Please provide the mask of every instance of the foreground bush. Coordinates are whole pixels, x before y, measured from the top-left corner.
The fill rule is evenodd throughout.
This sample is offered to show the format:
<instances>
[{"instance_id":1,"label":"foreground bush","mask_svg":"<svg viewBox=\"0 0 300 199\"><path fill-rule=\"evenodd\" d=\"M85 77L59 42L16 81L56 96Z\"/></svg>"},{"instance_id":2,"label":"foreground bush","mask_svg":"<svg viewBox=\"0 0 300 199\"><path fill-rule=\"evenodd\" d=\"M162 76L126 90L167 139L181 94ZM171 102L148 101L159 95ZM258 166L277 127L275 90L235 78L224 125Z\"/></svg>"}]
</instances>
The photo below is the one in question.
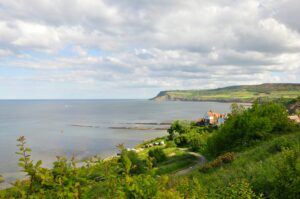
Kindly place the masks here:
<instances>
[{"instance_id":1,"label":"foreground bush","mask_svg":"<svg viewBox=\"0 0 300 199\"><path fill-rule=\"evenodd\" d=\"M276 162L277 173L275 175L275 179L273 183L274 189L271 195L273 198L292 199L296 198L300 198L300 154L299 145L298 147L291 149L284 149L280 155L280 159Z\"/></svg>"},{"instance_id":2,"label":"foreground bush","mask_svg":"<svg viewBox=\"0 0 300 199\"><path fill-rule=\"evenodd\" d=\"M30 156L31 149L26 147L26 140L23 136L18 139L19 144L17 145L20 151L16 153L20 156L19 161L19 165L22 169L21 171L26 173L27 177L26 180L22 181L17 180L12 188L7 191L2 192L0 195L1 198L80 198L86 193L89 186L95 182L94 179L89 178L89 172L93 170L89 168L89 164L87 164L87 167L80 169L77 168L75 159L73 158L69 161L63 157L57 157L57 161L52 164L54 165L52 169L44 168L42 166L42 161L38 160L35 164L31 159L31 154Z\"/></svg>"},{"instance_id":3,"label":"foreground bush","mask_svg":"<svg viewBox=\"0 0 300 199\"><path fill-rule=\"evenodd\" d=\"M192 177L190 178L185 176L181 176L173 179L168 182L167 186L172 188L178 191L183 198L187 198L200 199L208 198L207 194L207 190L203 187L198 179L199 178Z\"/></svg>"},{"instance_id":4,"label":"foreground bush","mask_svg":"<svg viewBox=\"0 0 300 199\"><path fill-rule=\"evenodd\" d=\"M121 156L119 160L120 164L121 163L125 173L128 174L138 174L145 173L147 170L147 163L146 161L139 158L138 154L134 151L129 151L124 148L122 148L121 151Z\"/></svg>"},{"instance_id":5,"label":"foreground bush","mask_svg":"<svg viewBox=\"0 0 300 199\"><path fill-rule=\"evenodd\" d=\"M219 156L214 160L211 162L205 164L199 168L199 171L202 172L206 172L211 169L214 168L216 168L222 166L224 164L232 162L234 159L234 154L230 152L224 154L220 156Z\"/></svg>"},{"instance_id":6,"label":"foreground bush","mask_svg":"<svg viewBox=\"0 0 300 199\"><path fill-rule=\"evenodd\" d=\"M262 194L256 194L252 189L250 183L245 180L240 180L242 181L231 184L223 190L219 196L219 198L234 199L260 199L264 198Z\"/></svg>"}]
</instances>

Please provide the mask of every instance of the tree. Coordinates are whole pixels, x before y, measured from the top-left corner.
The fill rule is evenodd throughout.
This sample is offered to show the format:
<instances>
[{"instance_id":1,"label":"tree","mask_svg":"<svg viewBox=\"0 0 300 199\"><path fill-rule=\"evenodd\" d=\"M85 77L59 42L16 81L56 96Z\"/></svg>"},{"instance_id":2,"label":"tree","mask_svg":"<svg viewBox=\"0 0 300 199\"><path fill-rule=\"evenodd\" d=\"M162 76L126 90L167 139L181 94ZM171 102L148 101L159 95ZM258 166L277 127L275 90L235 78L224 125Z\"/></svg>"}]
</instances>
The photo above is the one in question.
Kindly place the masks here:
<instances>
[{"instance_id":1,"label":"tree","mask_svg":"<svg viewBox=\"0 0 300 199\"><path fill-rule=\"evenodd\" d=\"M230 109L231 107L231 115L236 115L241 114L245 111L245 107L243 105L235 103L232 103Z\"/></svg>"},{"instance_id":2,"label":"tree","mask_svg":"<svg viewBox=\"0 0 300 199\"><path fill-rule=\"evenodd\" d=\"M158 163L162 162L167 159L167 157L162 148L156 148L149 150L148 155L148 156L153 159L153 161L154 165Z\"/></svg>"},{"instance_id":3,"label":"tree","mask_svg":"<svg viewBox=\"0 0 300 199\"><path fill-rule=\"evenodd\" d=\"M2 175L0 175L0 183L3 183L4 181L4 179Z\"/></svg>"}]
</instances>

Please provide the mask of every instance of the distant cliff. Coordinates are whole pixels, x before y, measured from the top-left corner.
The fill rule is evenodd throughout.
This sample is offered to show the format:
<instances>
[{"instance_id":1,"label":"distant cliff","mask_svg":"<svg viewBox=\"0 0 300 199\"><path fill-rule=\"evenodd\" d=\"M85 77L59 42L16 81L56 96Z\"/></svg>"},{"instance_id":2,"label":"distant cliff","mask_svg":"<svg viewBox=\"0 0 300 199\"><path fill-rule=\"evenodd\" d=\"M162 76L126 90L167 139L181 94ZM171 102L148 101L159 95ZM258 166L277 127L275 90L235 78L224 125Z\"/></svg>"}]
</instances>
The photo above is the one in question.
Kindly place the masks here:
<instances>
[{"instance_id":1,"label":"distant cliff","mask_svg":"<svg viewBox=\"0 0 300 199\"><path fill-rule=\"evenodd\" d=\"M300 84L282 83L265 83L267 84L253 85L247 85L233 86L221 88L205 90L178 90L162 91L155 97L150 100L163 101L207 101L230 102L252 102L258 98L279 99L279 98L290 99L297 98L300 94Z\"/></svg>"}]
</instances>

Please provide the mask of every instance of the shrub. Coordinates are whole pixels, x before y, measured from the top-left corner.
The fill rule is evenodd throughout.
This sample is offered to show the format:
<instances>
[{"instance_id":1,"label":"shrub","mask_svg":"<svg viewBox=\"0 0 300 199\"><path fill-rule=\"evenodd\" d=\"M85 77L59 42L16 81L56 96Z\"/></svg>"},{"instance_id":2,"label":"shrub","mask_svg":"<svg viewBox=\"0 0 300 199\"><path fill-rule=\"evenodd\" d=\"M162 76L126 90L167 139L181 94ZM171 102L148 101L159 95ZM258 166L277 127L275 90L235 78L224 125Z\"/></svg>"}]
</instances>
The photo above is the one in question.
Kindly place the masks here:
<instances>
[{"instance_id":1,"label":"shrub","mask_svg":"<svg viewBox=\"0 0 300 199\"><path fill-rule=\"evenodd\" d=\"M187 134L188 136L189 144L191 148L193 151L197 151L204 149L207 143L207 140L210 134L206 132L204 132L200 134L198 133L191 133Z\"/></svg>"},{"instance_id":2,"label":"shrub","mask_svg":"<svg viewBox=\"0 0 300 199\"><path fill-rule=\"evenodd\" d=\"M189 142L192 150L194 151L198 151L202 146L203 142L200 134L197 134L192 137L191 138Z\"/></svg>"},{"instance_id":3,"label":"shrub","mask_svg":"<svg viewBox=\"0 0 300 199\"><path fill-rule=\"evenodd\" d=\"M169 181L168 186L173 188L177 190L184 198L194 198L196 199L207 198L207 190L203 187L198 179L199 178L194 177L190 178L186 176L182 176L172 179L173 180Z\"/></svg>"},{"instance_id":4,"label":"shrub","mask_svg":"<svg viewBox=\"0 0 300 199\"><path fill-rule=\"evenodd\" d=\"M4 181L4 179L2 175L0 175L0 183L3 183Z\"/></svg>"},{"instance_id":5,"label":"shrub","mask_svg":"<svg viewBox=\"0 0 300 199\"><path fill-rule=\"evenodd\" d=\"M145 173L147 170L147 166L146 161L140 159L135 151L129 151L125 149L122 149L121 154L120 161L126 174L138 174Z\"/></svg>"},{"instance_id":6,"label":"shrub","mask_svg":"<svg viewBox=\"0 0 300 199\"><path fill-rule=\"evenodd\" d=\"M260 194L256 194L252 189L249 183L245 180L240 180L242 181L231 184L227 187L224 190L222 187L221 193L218 198L235 199L237 198L242 199L262 199L264 195Z\"/></svg>"},{"instance_id":7,"label":"shrub","mask_svg":"<svg viewBox=\"0 0 300 199\"><path fill-rule=\"evenodd\" d=\"M69 161L63 157L57 157L57 161L54 162L54 166L52 169L44 168L42 166L42 161L38 160L35 164L31 158L31 154L30 156L31 149L26 147L26 140L24 136L22 136L17 139L18 142L19 152L15 153L20 156L19 161L19 165L22 169L21 171L25 172L28 177L26 180L22 181L17 180L14 184L13 188L9 189L8 198L79 198L86 193L86 187L90 186L94 181L89 179L89 173L84 172L87 170L77 168L75 158L73 158Z\"/></svg>"},{"instance_id":8,"label":"shrub","mask_svg":"<svg viewBox=\"0 0 300 199\"><path fill-rule=\"evenodd\" d=\"M183 199L183 196L182 198L179 192L178 193L175 189L171 189L169 190L165 190L159 191L155 197L152 199Z\"/></svg>"},{"instance_id":9,"label":"shrub","mask_svg":"<svg viewBox=\"0 0 300 199\"><path fill-rule=\"evenodd\" d=\"M172 139L171 141L167 141L166 144L166 148L171 148L176 147L176 145L174 141Z\"/></svg>"},{"instance_id":10,"label":"shrub","mask_svg":"<svg viewBox=\"0 0 300 199\"><path fill-rule=\"evenodd\" d=\"M183 147L188 145L189 141L187 135L185 134L183 135L181 135L175 138L174 140L175 144L179 147Z\"/></svg>"},{"instance_id":11,"label":"shrub","mask_svg":"<svg viewBox=\"0 0 300 199\"><path fill-rule=\"evenodd\" d=\"M165 161L167 159L166 155L163 150L162 148L156 148L149 150L148 154L149 156L149 157L153 158L153 162L155 166L158 163Z\"/></svg>"},{"instance_id":12,"label":"shrub","mask_svg":"<svg viewBox=\"0 0 300 199\"><path fill-rule=\"evenodd\" d=\"M251 145L261 140L267 139L269 137L273 134L277 133L284 133L294 128L294 126L288 119L286 110L281 105L270 102L265 103L261 104L254 103L252 107L243 111L237 111L238 113L233 114L229 117L224 125L211 136L208 140L206 149L209 154L213 156L216 156L227 151L239 150L240 149Z\"/></svg>"},{"instance_id":13,"label":"shrub","mask_svg":"<svg viewBox=\"0 0 300 199\"><path fill-rule=\"evenodd\" d=\"M129 177L131 176L126 176L126 181L124 189L125 194L126 198L138 199L142 199L153 198L157 193L159 188L156 179L149 175L136 175L138 176Z\"/></svg>"},{"instance_id":14,"label":"shrub","mask_svg":"<svg viewBox=\"0 0 300 199\"><path fill-rule=\"evenodd\" d=\"M169 135L169 139L172 140L173 140L179 135L184 134L188 132L189 132L190 128L190 123L187 121L182 121L176 120L178 121L173 122L168 130Z\"/></svg>"},{"instance_id":15,"label":"shrub","mask_svg":"<svg viewBox=\"0 0 300 199\"><path fill-rule=\"evenodd\" d=\"M205 164L199 168L199 171L202 172L206 172L211 169L214 168L222 166L224 164L232 162L234 159L234 153L230 152L228 152L224 154L219 156L214 160L211 162Z\"/></svg>"},{"instance_id":16,"label":"shrub","mask_svg":"<svg viewBox=\"0 0 300 199\"><path fill-rule=\"evenodd\" d=\"M281 153L280 155L280 159L275 164L277 171L275 175L275 179L273 183L274 189L275 190L271 193L273 198L283 198L281 199L290 198L299 198L300 194L300 188L299 190L300 184L300 166L299 168L300 160L300 156L299 145L298 147L291 150L292 149L284 149Z\"/></svg>"},{"instance_id":17,"label":"shrub","mask_svg":"<svg viewBox=\"0 0 300 199\"><path fill-rule=\"evenodd\" d=\"M268 151L271 153L281 152L284 149L288 148L292 148L295 143L294 143L289 140L285 138L279 138L275 140L269 148Z\"/></svg>"}]
</instances>

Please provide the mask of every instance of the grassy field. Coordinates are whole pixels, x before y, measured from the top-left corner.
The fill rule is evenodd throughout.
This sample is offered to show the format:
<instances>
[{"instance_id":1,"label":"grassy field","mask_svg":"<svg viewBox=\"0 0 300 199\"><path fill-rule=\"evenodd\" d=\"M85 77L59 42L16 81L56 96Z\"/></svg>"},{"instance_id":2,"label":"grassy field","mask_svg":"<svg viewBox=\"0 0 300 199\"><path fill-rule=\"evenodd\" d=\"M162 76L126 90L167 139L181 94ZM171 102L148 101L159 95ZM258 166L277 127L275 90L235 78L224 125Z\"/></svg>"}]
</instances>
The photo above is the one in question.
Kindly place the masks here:
<instances>
[{"instance_id":1,"label":"grassy field","mask_svg":"<svg viewBox=\"0 0 300 199\"><path fill-rule=\"evenodd\" d=\"M300 84L260 84L262 85L240 86L235 86L216 89L208 90L179 90L163 91L158 94L154 99L160 101L168 100L189 101L213 101L236 102L252 102L256 99L259 98L280 99L280 98L291 99L300 96Z\"/></svg>"},{"instance_id":2,"label":"grassy field","mask_svg":"<svg viewBox=\"0 0 300 199\"><path fill-rule=\"evenodd\" d=\"M167 160L163 162L159 163L155 166L154 171L156 175L171 174L196 164L197 158L189 153L189 151L185 148L179 148L174 146L170 146L166 145L168 146L155 146L150 148L146 148L139 152L138 154L141 159L146 159L148 155L149 150L156 148L162 148L167 157ZM163 136L162 138L158 138L144 142L143 144L137 145L136 149L139 149L146 144L153 143L159 141L161 141L165 139Z\"/></svg>"}]
</instances>

